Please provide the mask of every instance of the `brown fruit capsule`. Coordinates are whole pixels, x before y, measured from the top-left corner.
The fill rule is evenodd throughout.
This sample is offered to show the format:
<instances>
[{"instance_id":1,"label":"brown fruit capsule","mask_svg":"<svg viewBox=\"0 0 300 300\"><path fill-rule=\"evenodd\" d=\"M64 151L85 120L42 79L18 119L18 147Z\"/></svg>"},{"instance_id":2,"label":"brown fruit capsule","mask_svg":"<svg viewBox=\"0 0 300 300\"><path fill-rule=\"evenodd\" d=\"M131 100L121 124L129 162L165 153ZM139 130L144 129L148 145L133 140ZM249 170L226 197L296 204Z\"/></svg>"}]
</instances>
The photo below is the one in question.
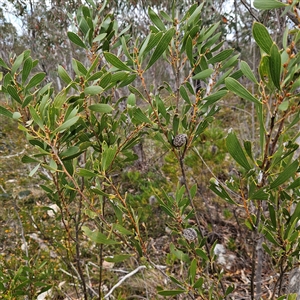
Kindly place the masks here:
<instances>
[{"instance_id":1,"label":"brown fruit capsule","mask_svg":"<svg viewBox=\"0 0 300 300\"><path fill-rule=\"evenodd\" d=\"M186 144L187 140L187 135L185 134L179 134L175 136L172 142L174 147L179 148Z\"/></svg>"}]
</instances>

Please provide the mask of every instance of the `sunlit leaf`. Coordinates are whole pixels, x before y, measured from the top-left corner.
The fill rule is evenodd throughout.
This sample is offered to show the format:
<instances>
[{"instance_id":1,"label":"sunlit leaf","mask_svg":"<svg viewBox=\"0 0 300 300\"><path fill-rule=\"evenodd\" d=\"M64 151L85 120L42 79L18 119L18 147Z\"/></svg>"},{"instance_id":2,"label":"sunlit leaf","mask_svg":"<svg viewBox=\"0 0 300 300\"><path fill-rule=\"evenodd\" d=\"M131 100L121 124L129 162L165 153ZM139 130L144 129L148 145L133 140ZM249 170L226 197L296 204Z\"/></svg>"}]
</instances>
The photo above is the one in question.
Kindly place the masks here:
<instances>
[{"instance_id":1,"label":"sunlit leaf","mask_svg":"<svg viewBox=\"0 0 300 300\"><path fill-rule=\"evenodd\" d=\"M240 63L240 67L243 73L247 78L253 82L253 83L258 84L258 83L250 67L247 63L248 62L242 61Z\"/></svg>"},{"instance_id":2,"label":"sunlit leaf","mask_svg":"<svg viewBox=\"0 0 300 300\"><path fill-rule=\"evenodd\" d=\"M94 104L89 106L88 108L93 111L96 112L105 113L109 113L113 111L113 108L108 104L100 103L98 104Z\"/></svg>"},{"instance_id":3,"label":"sunlit leaf","mask_svg":"<svg viewBox=\"0 0 300 300\"><path fill-rule=\"evenodd\" d=\"M256 42L261 49L268 54L270 54L270 50L273 44L272 38L271 37L268 31L263 24L256 22L254 22L252 30L253 34L253 36Z\"/></svg>"},{"instance_id":4,"label":"sunlit leaf","mask_svg":"<svg viewBox=\"0 0 300 300\"><path fill-rule=\"evenodd\" d=\"M165 26L157 14L156 14L154 10L149 7L148 10L148 14L150 18L153 23L159 30L164 31L166 30Z\"/></svg>"},{"instance_id":5,"label":"sunlit leaf","mask_svg":"<svg viewBox=\"0 0 300 300\"><path fill-rule=\"evenodd\" d=\"M229 77L225 79L225 84L228 90L232 91L233 92L237 95L246 100L248 100L257 104L261 104L259 100L256 98L244 87L236 80L233 78Z\"/></svg>"},{"instance_id":6,"label":"sunlit leaf","mask_svg":"<svg viewBox=\"0 0 300 300\"><path fill-rule=\"evenodd\" d=\"M42 73L35 74L29 81L26 87L26 89L29 89L36 86L41 82L42 82L46 75L44 72L40 72Z\"/></svg>"},{"instance_id":7,"label":"sunlit leaf","mask_svg":"<svg viewBox=\"0 0 300 300\"><path fill-rule=\"evenodd\" d=\"M0 106L0 115L3 115L7 117L11 118L13 117L13 113L2 106Z\"/></svg>"},{"instance_id":8,"label":"sunlit leaf","mask_svg":"<svg viewBox=\"0 0 300 300\"><path fill-rule=\"evenodd\" d=\"M262 10L268 10L272 9L281 8L287 6L288 4L275 0L254 0L253 4L255 8Z\"/></svg>"},{"instance_id":9,"label":"sunlit leaf","mask_svg":"<svg viewBox=\"0 0 300 300\"><path fill-rule=\"evenodd\" d=\"M87 236L94 242L100 244L109 245L113 245L118 244L120 243L116 241L109 238L105 235L99 231L97 230L93 231L91 230L86 226L82 226L82 229L86 236Z\"/></svg>"},{"instance_id":10,"label":"sunlit leaf","mask_svg":"<svg viewBox=\"0 0 300 300\"><path fill-rule=\"evenodd\" d=\"M76 34L72 32L69 32L67 33L68 37L71 41L72 42L78 46L84 48L86 48L85 44L83 42L80 37Z\"/></svg>"},{"instance_id":11,"label":"sunlit leaf","mask_svg":"<svg viewBox=\"0 0 300 300\"><path fill-rule=\"evenodd\" d=\"M274 84L277 89L280 89L281 69L281 55L277 46L274 42L270 50L269 65L271 77Z\"/></svg>"},{"instance_id":12,"label":"sunlit leaf","mask_svg":"<svg viewBox=\"0 0 300 300\"><path fill-rule=\"evenodd\" d=\"M198 73L192 77L193 79L202 80L209 77L214 71L213 69L207 69L205 70L204 70Z\"/></svg>"},{"instance_id":13,"label":"sunlit leaf","mask_svg":"<svg viewBox=\"0 0 300 300\"><path fill-rule=\"evenodd\" d=\"M298 168L298 162L296 159L295 161L285 168L278 176L270 185L270 188L273 189L284 183L288 180L293 176L294 176Z\"/></svg>"},{"instance_id":14,"label":"sunlit leaf","mask_svg":"<svg viewBox=\"0 0 300 300\"><path fill-rule=\"evenodd\" d=\"M236 162L248 171L252 168L251 167L245 155L240 143L236 136L234 132L230 132L227 137L226 140L226 146L228 151Z\"/></svg>"},{"instance_id":15,"label":"sunlit leaf","mask_svg":"<svg viewBox=\"0 0 300 300\"><path fill-rule=\"evenodd\" d=\"M118 57L111 53L107 52L105 52L104 55L106 60L115 67L121 70L128 71L134 71L130 68L118 58Z\"/></svg>"},{"instance_id":16,"label":"sunlit leaf","mask_svg":"<svg viewBox=\"0 0 300 300\"><path fill-rule=\"evenodd\" d=\"M146 70L148 69L158 60L168 47L169 44L173 37L175 33L175 32L174 28L171 28L162 36L155 49L146 68Z\"/></svg>"},{"instance_id":17,"label":"sunlit leaf","mask_svg":"<svg viewBox=\"0 0 300 300\"><path fill-rule=\"evenodd\" d=\"M66 72L65 68L63 68L60 64L58 67L58 73L60 77L65 83L70 84L68 83L72 82L72 80L68 73Z\"/></svg>"}]
</instances>

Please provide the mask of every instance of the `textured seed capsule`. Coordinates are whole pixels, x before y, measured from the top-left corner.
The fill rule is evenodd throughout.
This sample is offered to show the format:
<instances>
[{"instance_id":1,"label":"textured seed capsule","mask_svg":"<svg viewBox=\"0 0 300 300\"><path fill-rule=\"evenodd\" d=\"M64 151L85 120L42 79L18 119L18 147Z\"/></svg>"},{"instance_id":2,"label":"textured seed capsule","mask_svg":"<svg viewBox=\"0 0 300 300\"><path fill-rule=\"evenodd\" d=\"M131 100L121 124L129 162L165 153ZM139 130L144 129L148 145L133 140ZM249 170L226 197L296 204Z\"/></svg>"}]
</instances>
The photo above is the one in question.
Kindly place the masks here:
<instances>
[{"instance_id":1,"label":"textured seed capsule","mask_svg":"<svg viewBox=\"0 0 300 300\"><path fill-rule=\"evenodd\" d=\"M185 134L179 134L175 136L172 142L174 147L180 148L181 147L186 144L187 140L187 135Z\"/></svg>"},{"instance_id":2,"label":"textured seed capsule","mask_svg":"<svg viewBox=\"0 0 300 300\"><path fill-rule=\"evenodd\" d=\"M183 235L186 240L191 241L196 240L197 238L197 233L195 229L193 228L187 228L183 230Z\"/></svg>"}]
</instances>

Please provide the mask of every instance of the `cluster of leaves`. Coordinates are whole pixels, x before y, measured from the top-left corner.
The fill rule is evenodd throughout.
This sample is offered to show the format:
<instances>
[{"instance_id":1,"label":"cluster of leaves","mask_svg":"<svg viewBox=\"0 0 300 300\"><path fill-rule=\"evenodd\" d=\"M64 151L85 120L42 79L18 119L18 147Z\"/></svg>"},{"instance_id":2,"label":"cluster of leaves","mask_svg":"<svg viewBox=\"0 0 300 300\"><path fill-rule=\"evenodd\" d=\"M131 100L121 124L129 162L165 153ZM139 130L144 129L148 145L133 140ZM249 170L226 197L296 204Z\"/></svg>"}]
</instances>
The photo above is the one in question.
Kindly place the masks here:
<instances>
[{"instance_id":1,"label":"cluster of leaves","mask_svg":"<svg viewBox=\"0 0 300 300\"><path fill-rule=\"evenodd\" d=\"M197 193L197 185L190 185L186 178L185 159L192 150L200 157L196 144L220 109L216 104L231 91L252 103L256 108L259 127L259 142L244 141L244 149L234 131L226 137L227 150L242 168L239 180L222 183L213 178L209 188L231 205L244 205L247 215L246 224L255 234L254 241L260 236L267 240L263 245L265 252L277 261L282 274L292 267L299 254L297 225L300 206L296 202L299 180L297 180L298 160L292 158L297 148L295 141L297 134L292 128L298 122L297 101L294 93L300 82L293 79L298 71L297 57L293 52L293 46L299 40L299 30L295 34L292 44L287 45L288 29L285 36L286 51L280 51L262 24L254 23L253 35L263 54L259 69L261 79L259 83L247 63L241 61L241 69L237 71L238 55L234 55L234 49L223 49L223 42L219 40L218 23L205 27L200 17L203 4L191 6L180 21L173 10L171 17L161 10L158 14L149 7L148 13L151 21L150 32L144 39L132 41L127 27L119 33L117 21L110 14L103 16L104 5L99 7L91 0L88 6L80 6L76 15L79 33L68 32L69 40L83 50L90 62L87 66L77 59L72 59L72 75L59 65L57 72L65 87L56 92L50 83L44 84L45 72L34 72L38 62L31 57L30 51L25 51L8 63L0 58L0 65L5 70L1 90L8 104L0 107L0 114L18 121L18 126L34 149L33 154L23 156L22 162L36 165L28 176L39 174L43 182L40 186L45 192L51 203L57 205L56 217L64 228L64 238L55 241L55 247L61 255L62 264L71 273L83 296L86 300L91 290L99 298L103 293L103 262L107 254L114 254L105 260L120 263L132 257L143 257L147 267L157 268L149 254L148 241L143 232L143 210L136 209L120 182L120 173L138 158L133 148L145 139L155 142L162 150L171 152L183 178L172 195L163 190L155 191L160 207L170 221L170 228L178 240L170 245L170 254L165 261L181 261L185 271L178 277L162 272L173 283L174 289L158 288L158 294L165 296L185 294L192 298L198 296L207 299L225 299L234 288L223 283L223 273L215 263L214 245L208 244L193 200ZM34 276L25 276L36 272L27 266L21 273L24 282L16 288L10 285L15 274L0 273L3 283L0 287L2 291L9 290L10 295L26 294L32 297L51 287L47 283L38 291L27 284L41 284ZM97 245L99 261L98 292L86 282L89 275L84 267L86 237ZM145 81L145 75L158 61L173 69L174 83L164 81L156 91ZM253 95L237 81L243 74L256 85L258 95ZM180 149L173 146L173 139L180 134L185 142ZM238 194L247 188L247 194L234 199L228 189ZM252 148L259 145L260 157L254 157ZM120 98L118 92L126 89L127 96ZM191 227L189 219L196 219L195 225ZM190 83L194 80L198 82L197 89ZM286 209L296 203L295 211ZM252 212L252 204L256 211Z\"/></svg>"}]
</instances>

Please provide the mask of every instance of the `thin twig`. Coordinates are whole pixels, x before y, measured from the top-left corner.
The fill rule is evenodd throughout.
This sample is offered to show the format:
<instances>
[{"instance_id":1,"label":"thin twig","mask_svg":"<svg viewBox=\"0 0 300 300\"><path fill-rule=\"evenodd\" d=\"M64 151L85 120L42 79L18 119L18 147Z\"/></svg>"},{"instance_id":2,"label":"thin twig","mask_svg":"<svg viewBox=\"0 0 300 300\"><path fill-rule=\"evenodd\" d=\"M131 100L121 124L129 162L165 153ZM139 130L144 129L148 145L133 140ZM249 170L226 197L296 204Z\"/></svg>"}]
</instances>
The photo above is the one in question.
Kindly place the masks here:
<instances>
[{"instance_id":1,"label":"thin twig","mask_svg":"<svg viewBox=\"0 0 300 300\"><path fill-rule=\"evenodd\" d=\"M111 288L111 289L104 297L104 299L106 299L112 294L115 289L121 285L124 281L132 276L142 269L144 269L147 267L143 265L138 267L137 268L128 274L121 278L121 280Z\"/></svg>"}]
</instances>

